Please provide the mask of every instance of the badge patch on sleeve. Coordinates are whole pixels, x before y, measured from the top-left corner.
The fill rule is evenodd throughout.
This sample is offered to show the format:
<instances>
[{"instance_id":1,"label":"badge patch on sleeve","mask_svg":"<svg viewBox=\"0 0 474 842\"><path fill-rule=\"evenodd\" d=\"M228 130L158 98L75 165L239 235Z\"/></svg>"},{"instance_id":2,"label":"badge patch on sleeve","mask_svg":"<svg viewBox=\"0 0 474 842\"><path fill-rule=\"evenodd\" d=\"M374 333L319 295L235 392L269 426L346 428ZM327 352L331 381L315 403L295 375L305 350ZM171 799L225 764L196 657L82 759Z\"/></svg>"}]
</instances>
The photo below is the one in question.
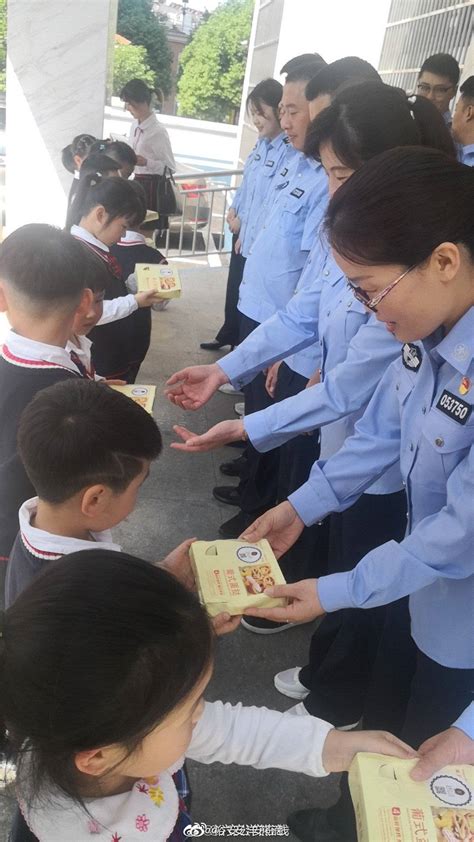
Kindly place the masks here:
<instances>
[{"instance_id":1,"label":"badge patch on sleeve","mask_svg":"<svg viewBox=\"0 0 474 842\"><path fill-rule=\"evenodd\" d=\"M261 156L259 153L255 154L254 159L254 160L258 161L261 160Z\"/></svg>"},{"instance_id":2,"label":"badge patch on sleeve","mask_svg":"<svg viewBox=\"0 0 474 842\"><path fill-rule=\"evenodd\" d=\"M421 365L422 359L422 354L420 349L415 345L411 343L405 343L402 348L402 358L403 364L408 370L417 371Z\"/></svg>"},{"instance_id":3,"label":"badge patch on sleeve","mask_svg":"<svg viewBox=\"0 0 474 842\"><path fill-rule=\"evenodd\" d=\"M300 198L304 195L305 191L305 190L300 188L296 188L292 191L291 191L290 195L296 197L296 198Z\"/></svg>"},{"instance_id":4,"label":"badge patch on sleeve","mask_svg":"<svg viewBox=\"0 0 474 842\"><path fill-rule=\"evenodd\" d=\"M274 161L272 160L270 160L265 163L265 167L269 167L270 168L274 167Z\"/></svg>"},{"instance_id":5,"label":"badge patch on sleeve","mask_svg":"<svg viewBox=\"0 0 474 842\"><path fill-rule=\"evenodd\" d=\"M472 410L472 405L451 393L445 388L435 407L461 425L465 425L471 414Z\"/></svg>"},{"instance_id":6,"label":"badge patch on sleeve","mask_svg":"<svg viewBox=\"0 0 474 842\"><path fill-rule=\"evenodd\" d=\"M281 172L280 174L283 178L284 177L286 176L288 172L288 168L285 167Z\"/></svg>"}]
</instances>

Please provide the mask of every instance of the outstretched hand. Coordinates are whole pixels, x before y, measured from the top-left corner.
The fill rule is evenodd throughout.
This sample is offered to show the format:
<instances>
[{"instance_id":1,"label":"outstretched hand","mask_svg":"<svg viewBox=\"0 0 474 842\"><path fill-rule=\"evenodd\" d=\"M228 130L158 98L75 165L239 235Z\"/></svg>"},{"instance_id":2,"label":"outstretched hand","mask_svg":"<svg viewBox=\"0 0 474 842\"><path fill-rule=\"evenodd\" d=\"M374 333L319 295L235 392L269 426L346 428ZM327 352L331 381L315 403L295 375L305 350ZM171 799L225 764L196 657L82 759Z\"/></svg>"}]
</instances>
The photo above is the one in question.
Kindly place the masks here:
<instances>
[{"instance_id":1,"label":"outstretched hand","mask_svg":"<svg viewBox=\"0 0 474 842\"><path fill-rule=\"evenodd\" d=\"M172 375L167 382L165 393L171 402L187 410L196 410L206 404L221 384L228 382L228 378L217 364L210 365L192 366L179 371Z\"/></svg>"},{"instance_id":2,"label":"outstretched hand","mask_svg":"<svg viewBox=\"0 0 474 842\"><path fill-rule=\"evenodd\" d=\"M404 759L409 759L415 757L416 753L412 748L390 733L383 731L359 731L345 732L333 728L327 735L323 748L322 759L324 768L328 772L337 772L348 771L352 761L357 753L364 752L386 755Z\"/></svg>"},{"instance_id":3,"label":"outstretched hand","mask_svg":"<svg viewBox=\"0 0 474 842\"><path fill-rule=\"evenodd\" d=\"M289 501L284 502L269 510L251 524L240 537L245 540L253 543L264 538L268 540L277 558L284 554L297 540L304 528L305 524Z\"/></svg>"},{"instance_id":4,"label":"outstretched hand","mask_svg":"<svg viewBox=\"0 0 474 842\"><path fill-rule=\"evenodd\" d=\"M317 579L306 579L293 584L283 585L278 585L265 589L265 594L273 598L285 597L288 601L287 606L270 608L249 608L243 614L262 618L276 622L304 623L310 622L325 613L318 596L317 587Z\"/></svg>"},{"instance_id":5,"label":"outstretched hand","mask_svg":"<svg viewBox=\"0 0 474 842\"><path fill-rule=\"evenodd\" d=\"M172 442L170 446L176 450L192 453L204 452L218 448L233 441L242 440L244 433L244 426L242 421L237 420L235 421L227 421L221 422L211 428L205 433L201 435L196 435L185 427L178 425L174 425L173 429L178 436L182 439L182 442Z\"/></svg>"}]
</instances>

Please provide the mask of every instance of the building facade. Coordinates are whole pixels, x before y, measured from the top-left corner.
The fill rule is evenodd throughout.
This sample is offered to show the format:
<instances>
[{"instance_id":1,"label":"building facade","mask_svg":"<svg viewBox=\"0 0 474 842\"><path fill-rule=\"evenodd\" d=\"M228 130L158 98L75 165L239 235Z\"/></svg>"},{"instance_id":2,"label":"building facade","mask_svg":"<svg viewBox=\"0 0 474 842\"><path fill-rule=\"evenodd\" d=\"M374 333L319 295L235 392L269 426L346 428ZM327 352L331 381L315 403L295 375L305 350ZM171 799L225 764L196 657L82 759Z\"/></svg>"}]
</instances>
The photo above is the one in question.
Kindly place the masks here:
<instances>
[{"instance_id":1,"label":"building facade","mask_svg":"<svg viewBox=\"0 0 474 842\"><path fill-rule=\"evenodd\" d=\"M414 92L419 70L424 60L431 55L442 52L451 54L463 68L473 35L474 11L474 0L392 0L379 65L379 73L387 84L398 86L409 92Z\"/></svg>"}]
</instances>

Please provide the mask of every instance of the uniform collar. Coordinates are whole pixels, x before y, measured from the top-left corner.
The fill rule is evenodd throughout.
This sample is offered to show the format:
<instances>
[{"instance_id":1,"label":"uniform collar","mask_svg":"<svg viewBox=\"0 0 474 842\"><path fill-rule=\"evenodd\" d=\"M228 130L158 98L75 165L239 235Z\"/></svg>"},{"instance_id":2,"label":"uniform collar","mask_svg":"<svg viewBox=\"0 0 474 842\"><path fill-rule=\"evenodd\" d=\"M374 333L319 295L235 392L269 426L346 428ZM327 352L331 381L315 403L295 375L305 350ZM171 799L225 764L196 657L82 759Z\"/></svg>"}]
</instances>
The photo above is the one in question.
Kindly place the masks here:
<instances>
[{"instance_id":1,"label":"uniform collar","mask_svg":"<svg viewBox=\"0 0 474 842\"><path fill-rule=\"evenodd\" d=\"M442 340L437 344L433 350L454 368L464 375L468 371L472 361L474 353L474 307L471 307Z\"/></svg>"},{"instance_id":2,"label":"uniform collar","mask_svg":"<svg viewBox=\"0 0 474 842\"><path fill-rule=\"evenodd\" d=\"M279 133L272 141L266 141L268 149L277 149L281 146L286 145L286 136L284 132Z\"/></svg>"},{"instance_id":3,"label":"uniform collar","mask_svg":"<svg viewBox=\"0 0 474 842\"><path fill-rule=\"evenodd\" d=\"M99 249L106 252L109 252L109 247L99 240L97 238L84 228L78 225L73 225L70 231L71 235L90 244Z\"/></svg>"},{"instance_id":4,"label":"uniform collar","mask_svg":"<svg viewBox=\"0 0 474 842\"><path fill-rule=\"evenodd\" d=\"M10 330L5 339L2 350L2 356L7 362L20 367L40 370L59 368L66 369L75 374L81 374L71 359L69 353L65 348L54 346L24 337Z\"/></svg>"},{"instance_id":5,"label":"uniform collar","mask_svg":"<svg viewBox=\"0 0 474 842\"><path fill-rule=\"evenodd\" d=\"M472 143L461 147L462 162L464 162L466 158L473 159L474 159L474 143Z\"/></svg>"},{"instance_id":6,"label":"uniform collar","mask_svg":"<svg viewBox=\"0 0 474 842\"><path fill-rule=\"evenodd\" d=\"M138 232L132 231L127 230L124 236L118 241L117 245L131 245L146 244L146 239L143 235Z\"/></svg>"},{"instance_id":7,"label":"uniform collar","mask_svg":"<svg viewBox=\"0 0 474 842\"><path fill-rule=\"evenodd\" d=\"M144 131L158 123L158 121L155 113L153 111L148 118L140 123L136 122L136 127L142 131Z\"/></svg>"},{"instance_id":8,"label":"uniform collar","mask_svg":"<svg viewBox=\"0 0 474 842\"><path fill-rule=\"evenodd\" d=\"M49 560L54 560L71 553L91 549L96 549L98 542L102 549L120 552L122 548L113 542L110 530L106 530L96 533L91 533L91 540L86 540L67 537L53 534L37 528L31 525L31 520L37 510L38 498L34 497L23 503L19 511L20 532L22 541L29 553L38 558Z\"/></svg>"}]
</instances>

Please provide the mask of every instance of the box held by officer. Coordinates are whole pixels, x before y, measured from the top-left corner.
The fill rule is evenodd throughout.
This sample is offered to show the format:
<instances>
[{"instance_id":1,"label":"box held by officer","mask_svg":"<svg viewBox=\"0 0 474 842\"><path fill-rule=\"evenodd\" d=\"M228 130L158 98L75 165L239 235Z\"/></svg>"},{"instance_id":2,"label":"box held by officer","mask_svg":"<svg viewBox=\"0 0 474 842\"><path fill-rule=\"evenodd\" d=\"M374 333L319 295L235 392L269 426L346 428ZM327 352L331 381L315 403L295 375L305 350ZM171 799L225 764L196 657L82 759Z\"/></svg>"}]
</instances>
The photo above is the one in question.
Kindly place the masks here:
<instances>
[{"instance_id":1,"label":"box held by officer","mask_svg":"<svg viewBox=\"0 0 474 842\"><path fill-rule=\"evenodd\" d=\"M357 754L349 770L349 783L356 818L358 842L464 842L474 840L474 767L466 765L446 766L426 781L416 782L411 779L409 773L418 760L403 760L377 754Z\"/></svg>"},{"instance_id":2,"label":"box held by officer","mask_svg":"<svg viewBox=\"0 0 474 842\"><path fill-rule=\"evenodd\" d=\"M218 540L213 542L197 541L191 545L190 554L200 598L211 617L223 612L236 616L249 608L269 608L286 606L287 600L283 598L273 598L264 593L265 589L276 585L285 584L285 579L267 539L252 544L237 540Z\"/></svg>"}]
</instances>

